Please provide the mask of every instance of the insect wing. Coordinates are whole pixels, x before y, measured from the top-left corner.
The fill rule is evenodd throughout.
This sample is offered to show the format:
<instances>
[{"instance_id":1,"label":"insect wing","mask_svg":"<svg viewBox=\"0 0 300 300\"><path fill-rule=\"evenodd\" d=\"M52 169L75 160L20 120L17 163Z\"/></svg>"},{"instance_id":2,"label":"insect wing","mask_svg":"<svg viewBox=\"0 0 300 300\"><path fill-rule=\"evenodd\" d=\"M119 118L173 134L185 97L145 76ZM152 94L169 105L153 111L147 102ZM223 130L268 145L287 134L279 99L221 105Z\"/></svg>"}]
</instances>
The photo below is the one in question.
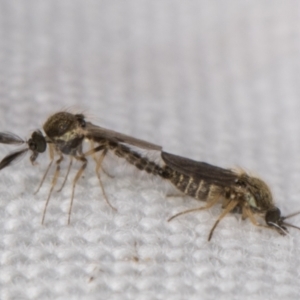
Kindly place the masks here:
<instances>
[{"instance_id":1,"label":"insect wing","mask_svg":"<svg viewBox=\"0 0 300 300\"><path fill-rule=\"evenodd\" d=\"M149 150L154 150L161 151L162 147L158 145L147 142L118 132L100 127L93 124L87 121L85 129L86 130L85 137L93 140L96 142L100 142L105 139L119 143L124 143L141 148Z\"/></svg>"},{"instance_id":2,"label":"insect wing","mask_svg":"<svg viewBox=\"0 0 300 300\"><path fill-rule=\"evenodd\" d=\"M216 184L223 186L229 186L236 183L236 181L238 178L237 174L230 170L217 167L203 162L199 162L179 156L165 152L162 152L162 158L167 166L176 171L200 180L205 180L208 182Z\"/></svg>"},{"instance_id":3,"label":"insect wing","mask_svg":"<svg viewBox=\"0 0 300 300\"><path fill-rule=\"evenodd\" d=\"M29 150L26 148L9 154L5 157L4 157L0 163L0 170L8 166L14 161L18 158L20 158Z\"/></svg>"},{"instance_id":4,"label":"insect wing","mask_svg":"<svg viewBox=\"0 0 300 300\"><path fill-rule=\"evenodd\" d=\"M7 144L23 144L25 141L23 139L16 135L12 133L6 132L0 132L0 143Z\"/></svg>"}]
</instances>

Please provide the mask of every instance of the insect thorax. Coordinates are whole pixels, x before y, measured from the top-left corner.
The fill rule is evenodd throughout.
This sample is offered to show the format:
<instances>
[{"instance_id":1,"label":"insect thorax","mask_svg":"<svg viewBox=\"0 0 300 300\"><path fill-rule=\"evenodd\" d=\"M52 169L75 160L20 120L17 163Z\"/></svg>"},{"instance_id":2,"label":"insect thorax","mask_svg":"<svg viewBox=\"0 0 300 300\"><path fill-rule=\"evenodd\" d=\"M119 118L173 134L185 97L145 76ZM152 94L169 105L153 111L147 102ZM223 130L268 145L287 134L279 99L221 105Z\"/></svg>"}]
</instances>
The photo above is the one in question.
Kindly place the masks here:
<instances>
[{"instance_id":1,"label":"insect thorax","mask_svg":"<svg viewBox=\"0 0 300 300\"><path fill-rule=\"evenodd\" d=\"M47 136L55 145L56 149L60 151L65 154L71 155L75 155L79 148L81 147L84 136L82 128L84 128L85 124L84 115L75 115L65 112L59 112L50 117L45 123L43 127L45 132Z\"/></svg>"},{"instance_id":2,"label":"insect thorax","mask_svg":"<svg viewBox=\"0 0 300 300\"><path fill-rule=\"evenodd\" d=\"M270 189L265 182L258 178L252 177L244 173L240 175L237 185L239 185L244 195L244 200L247 205L254 211L263 212L275 207Z\"/></svg>"}]
</instances>

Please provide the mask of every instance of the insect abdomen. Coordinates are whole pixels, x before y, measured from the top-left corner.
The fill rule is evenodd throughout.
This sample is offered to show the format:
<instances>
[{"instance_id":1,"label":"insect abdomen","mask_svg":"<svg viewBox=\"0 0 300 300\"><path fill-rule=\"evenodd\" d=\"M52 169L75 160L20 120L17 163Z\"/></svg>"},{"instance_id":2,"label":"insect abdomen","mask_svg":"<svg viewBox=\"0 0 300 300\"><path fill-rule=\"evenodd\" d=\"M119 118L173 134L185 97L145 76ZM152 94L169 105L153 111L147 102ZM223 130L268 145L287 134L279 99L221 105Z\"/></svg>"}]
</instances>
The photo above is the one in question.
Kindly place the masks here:
<instances>
[{"instance_id":1,"label":"insect abdomen","mask_svg":"<svg viewBox=\"0 0 300 300\"><path fill-rule=\"evenodd\" d=\"M195 180L193 177L185 175L174 170L173 170L169 179L180 191L187 195L200 200L206 200L212 187L212 185L205 182L205 180Z\"/></svg>"},{"instance_id":2,"label":"insect abdomen","mask_svg":"<svg viewBox=\"0 0 300 300\"><path fill-rule=\"evenodd\" d=\"M110 148L116 155L125 159L131 164L133 165L140 170L143 170L150 174L162 176L163 172L164 172L163 168L151 161L149 159L142 156L138 153L133 151L129 148L123 145L118 144L114 144L110 143Z\"/></svg>"}]
</instances>

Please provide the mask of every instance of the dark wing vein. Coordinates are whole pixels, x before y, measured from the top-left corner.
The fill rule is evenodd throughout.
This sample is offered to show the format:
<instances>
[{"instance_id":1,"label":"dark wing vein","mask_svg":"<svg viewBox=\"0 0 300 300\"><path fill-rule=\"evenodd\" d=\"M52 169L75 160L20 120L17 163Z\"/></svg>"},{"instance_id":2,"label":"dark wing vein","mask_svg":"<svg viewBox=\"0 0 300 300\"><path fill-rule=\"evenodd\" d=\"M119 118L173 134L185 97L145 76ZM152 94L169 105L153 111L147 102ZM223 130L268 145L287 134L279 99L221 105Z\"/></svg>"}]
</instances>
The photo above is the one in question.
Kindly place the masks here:
<instances>
[{"instance_id":1,"label":"dark wing vein","mask_svg":"<svg viewBox=\"0 0 300 300\"><path fill-rule=\"evenodd\" d=\"M141 148L149 150L154 150L161 151L162 147L158 145L147 142L118 132L97 126L89 122L86 123L85 132L85 137L91 139L96 142L102 142L104 139L112 141L118 143L124 143Z\"/></svg>"},{"instance_id":2,"label":"dark wing vein","mask_svg":"<svg viewBox=\"0 0 300 300\"><path fill-rule=\"evenodd\" d=\"M204 162L200 162L179 156L164 152L162 152L162 158L167 166L176 171L185 175L190 176L196 179L200 180L204 180L208 182L208 183L212 183L223 186L229 186L235 184L238 177L236 173L231 170L218 167L209 164Z\"/></svg>"}]
</instances>

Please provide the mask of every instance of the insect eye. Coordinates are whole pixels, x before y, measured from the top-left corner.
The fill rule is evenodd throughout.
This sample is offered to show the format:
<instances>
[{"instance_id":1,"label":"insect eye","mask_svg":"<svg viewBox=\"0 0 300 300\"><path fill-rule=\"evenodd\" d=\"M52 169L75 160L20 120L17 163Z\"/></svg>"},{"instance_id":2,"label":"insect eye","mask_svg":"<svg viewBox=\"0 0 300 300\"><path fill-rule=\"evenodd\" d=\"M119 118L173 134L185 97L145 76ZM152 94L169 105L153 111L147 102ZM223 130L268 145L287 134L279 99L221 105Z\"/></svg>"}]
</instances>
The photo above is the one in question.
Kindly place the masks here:
<instances>
[{"instance_id":1,"label":"insect eye","mask_svg":"<svg viewBox=\"0 0 300 300\"><path fill-rule=\"evenodd\" d=\"M35 133L34 131L30 140L29 138L28 145L30 150L39 152L40 153L44 152L46 149L46 141L44 137L41 132L37 131L35 131Z\"/></svg>"},{"instance_id":2,"label":"insect eye","mask_svg":"<svg viewBox=\"0 0 300 300\"><path fill-rule=\"evenodd\" d=\"M277 208L273 208L275 209L272 209L268 211L267 212L265 216L265 220L268 225L272 225L270 224L274 223L278 224L279 220L280 222L281 217L281 213L279 209Z\"/></svg>"}]
</instances>

